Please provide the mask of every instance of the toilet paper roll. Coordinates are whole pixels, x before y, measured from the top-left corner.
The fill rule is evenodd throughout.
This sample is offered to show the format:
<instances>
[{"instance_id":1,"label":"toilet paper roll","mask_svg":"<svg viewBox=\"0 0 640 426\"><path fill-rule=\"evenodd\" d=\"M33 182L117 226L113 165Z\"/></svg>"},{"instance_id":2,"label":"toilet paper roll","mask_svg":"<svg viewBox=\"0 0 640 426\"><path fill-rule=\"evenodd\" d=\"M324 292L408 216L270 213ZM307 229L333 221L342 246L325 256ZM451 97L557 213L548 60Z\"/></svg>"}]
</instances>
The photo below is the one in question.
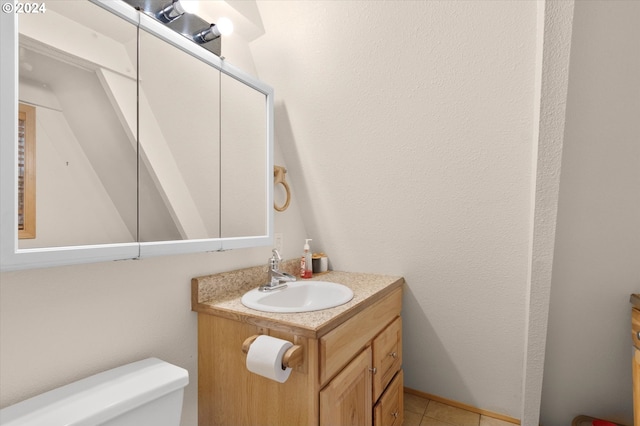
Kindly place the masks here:
<instances>
[{"instance_id":1,"label":"toilet paper roll","mask_svg":"<svg viewBox=\"0 0 640 426\"><path fill-rule=\"evenodd\" d=\"M288 341L264 335L259 335L249 348L246 361L246 366L249 371L267 378L283 383L288 379L291 373L291 368L283 368L282 362L285 352L294 345Z\"/></svg>"}]
</instances>

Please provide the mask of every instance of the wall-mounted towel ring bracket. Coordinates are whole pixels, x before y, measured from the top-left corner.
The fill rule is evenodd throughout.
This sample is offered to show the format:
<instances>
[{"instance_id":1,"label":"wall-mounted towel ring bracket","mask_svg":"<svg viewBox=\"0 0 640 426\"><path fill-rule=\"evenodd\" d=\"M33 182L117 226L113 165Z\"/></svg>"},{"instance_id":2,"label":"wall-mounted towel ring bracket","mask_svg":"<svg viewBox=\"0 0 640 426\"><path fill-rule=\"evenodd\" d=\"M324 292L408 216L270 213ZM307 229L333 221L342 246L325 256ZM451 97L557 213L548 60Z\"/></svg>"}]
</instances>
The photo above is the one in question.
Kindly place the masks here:
<instances>
[{"instance_id":1,"label":"wall-mounted towel ring bracket","mask_svg":"<svg viewBox=\"0 0 640 426\"><path fill-rule=\"evenodd\" d=\"M283 356L283 360L282 364L284 368L290 368L294 369L299 366L303 364L303 346L296 344L288 349ZM242 352L248 354L251 344L256 340L259 335L254 335L244 340L242 347ZM294 339L294 343L295 341L298 339Z\"/></svg>"},{"instance_id":2,"label":"wall-mounted towel ring bracket","mask_svg":"<svg viewBox=\"0 0 640 426\"><path fill-rule=\"evenodd\" d=\"M282 206L278 206L274 201L274 206L275 210L281 212L287 209L290 203L291 194L290 189L286 181L286 169L281 166L274 166L274 185L281 184L284 186L286 193L286 201Z\"/></svg>"}]
</instances>

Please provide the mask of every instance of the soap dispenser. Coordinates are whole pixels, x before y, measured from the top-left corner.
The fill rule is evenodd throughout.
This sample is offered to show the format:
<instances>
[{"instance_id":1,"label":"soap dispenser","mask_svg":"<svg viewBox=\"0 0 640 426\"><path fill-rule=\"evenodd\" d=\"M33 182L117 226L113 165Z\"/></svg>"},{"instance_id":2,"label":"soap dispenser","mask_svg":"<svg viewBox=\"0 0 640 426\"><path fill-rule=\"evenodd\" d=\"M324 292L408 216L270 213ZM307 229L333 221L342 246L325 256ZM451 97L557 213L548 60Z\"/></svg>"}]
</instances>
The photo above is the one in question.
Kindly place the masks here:
<instances>
[{"instance_id":1,"label":"soap dispenser","mask_svg":"<svg viewBox=\"0 0 640 426\"><path fill-rule=\"evenodd\" d=\"M305 244L303 250L303 254L301 258L300 270L300 274L301 278L312 278L312 257L309 244L309 241L312 241L312 239L305 239Z\"/></svg>"}]
</instances>

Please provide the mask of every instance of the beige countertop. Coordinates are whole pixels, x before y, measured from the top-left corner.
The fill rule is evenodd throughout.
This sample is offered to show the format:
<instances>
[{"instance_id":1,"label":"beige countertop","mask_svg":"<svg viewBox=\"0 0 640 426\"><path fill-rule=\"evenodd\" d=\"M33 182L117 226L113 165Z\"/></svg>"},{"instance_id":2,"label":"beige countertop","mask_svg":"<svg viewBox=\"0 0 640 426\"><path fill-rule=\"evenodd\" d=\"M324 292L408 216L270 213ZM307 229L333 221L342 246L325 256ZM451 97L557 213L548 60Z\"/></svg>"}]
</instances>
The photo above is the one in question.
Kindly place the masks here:
<instances>
[{"instance_id":1,"label":"beige countertop","mask_svg":"<svg viewBox=\"0 0 640 426\"><path fill-rule=\"evenodd\" d=\"M314 275L314 280L340 283L352 289L354 296L352 300L340 306L318 311L298 313L277 313L263 312L245 307L241 302L242 295L266 281L268 267L260 266L251 268L194 278L192 280L192 310L199 313L219 316L264 327L293 333L312 338L318 338L366 308L402 286L405 280L398 276L332 271ZM283 262L281 269L290 273L295 273L300 264L298 259Z\"/></svg>"},{"instance_id":2,"label":"beige countertop","mask_svg":"<svg viewBox=\"0 0 640 426\"><path fill-rule=\"evenodd\" d=\"M635 308L640 310L640 294L632 294L630 300L630 301Z\"/></svg>"}]
</instances>

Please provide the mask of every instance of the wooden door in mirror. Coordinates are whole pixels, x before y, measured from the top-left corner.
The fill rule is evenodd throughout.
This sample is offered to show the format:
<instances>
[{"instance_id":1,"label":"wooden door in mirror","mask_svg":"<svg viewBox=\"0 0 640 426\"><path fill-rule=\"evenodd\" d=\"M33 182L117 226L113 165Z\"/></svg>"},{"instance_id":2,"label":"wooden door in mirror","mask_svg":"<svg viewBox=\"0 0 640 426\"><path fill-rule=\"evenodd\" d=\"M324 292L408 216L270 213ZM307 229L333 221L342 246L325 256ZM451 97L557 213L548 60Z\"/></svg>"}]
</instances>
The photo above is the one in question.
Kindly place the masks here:
<instances>
[{"instance_id":1,"label":"wooden door in mirror","mask_svg":"<svg viewBox=\"0 0 640 426\"><path fill-rule=\"evenodd\" d=\"M36 235L36 203L35 182L36 184L35 153L36 143L35 126L36 116L35 107L20 102L19 106L18 129L18 217L18 235L19 239L33 239Z\"/></svg>"}]
</instances>

